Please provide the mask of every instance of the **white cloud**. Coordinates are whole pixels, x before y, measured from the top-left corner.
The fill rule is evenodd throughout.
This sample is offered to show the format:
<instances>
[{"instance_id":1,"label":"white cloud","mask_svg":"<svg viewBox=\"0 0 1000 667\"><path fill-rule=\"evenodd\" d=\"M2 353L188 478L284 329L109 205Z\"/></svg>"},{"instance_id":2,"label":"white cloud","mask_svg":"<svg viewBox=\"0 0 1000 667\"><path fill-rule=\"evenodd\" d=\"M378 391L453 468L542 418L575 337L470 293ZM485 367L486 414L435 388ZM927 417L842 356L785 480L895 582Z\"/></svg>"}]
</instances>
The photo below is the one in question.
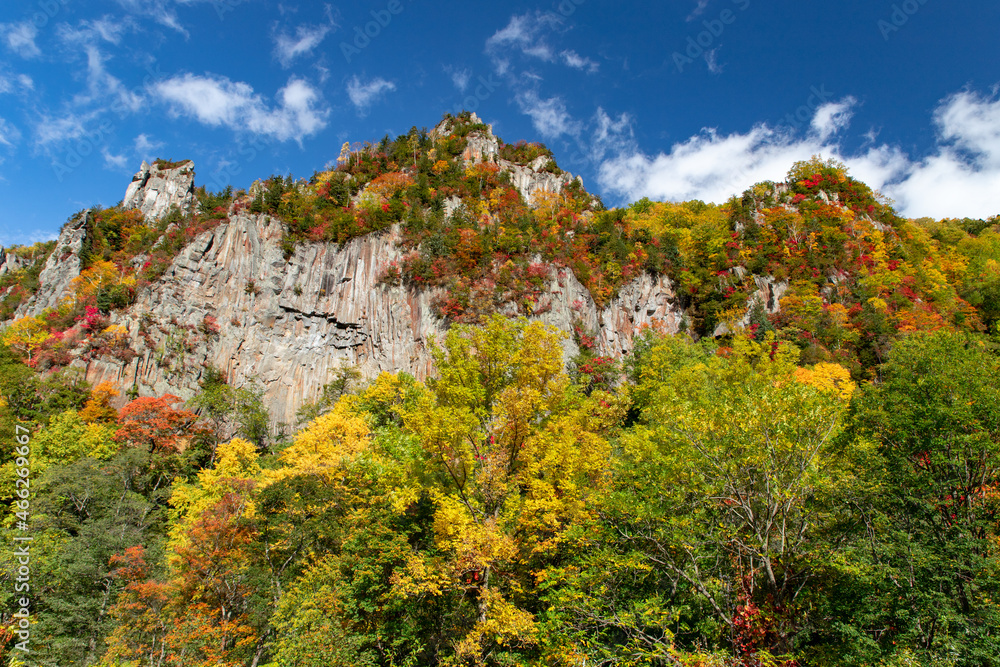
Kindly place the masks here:
<instances>
[{"instance_id":1,"label":"white cloud","mask_svg":"<svg viewBox=\"0 0 1000 667\"><path fill-rule=\"evenodd\" d=\"M560 96L544 97L540 92L544 77L529 69L516 70L511 64L511 55L520 54L528 58L562 65L590 73L598 71L599 64L571 49L555 50L547 41L549 34L556 31L565 31L562 19L554 13L537 11L513 15L506 26L495 33L485 42L485 51L492 61L497 74L505 78L514 95L515 100L521 112L529 116L535 129L545 138L552 139L564 136L575 138L580 146L580 153L590 154L591 150L581 139L586 123L577 120L568 112L565 100Z\"/></svg>"},{"instance_id":2,"label":"white cloud","mask_svg":"<svg viewBox=\"0 0 1000 667\"><path fill-rule=\"evenodd\" d=\"M363 83L356 74L347 84L347 90L349 98L352 103L360 112L364 113L371 104L380 96L384 93L396 90L396 85L392 82L384 79L380 77L376 77Z\"/></svg>"},{"instance_id":3,"label":"white cloud","mask_svg":"<svg viewBox=\"0 0 1000 667\"><path fill-rule=\"evenodd\" d=\"M23 58L33 58L41 55L41 51L35 43L35 39L37 35L37 29L29 20L14 24L0 24L0 33L9 49Z\"/></svg>"},{"instance_id":4,"label":"white cloud","mask_svg":"<svg viewBox=\"0 0 1000 667\"><path fill-rule=\"evenodd\" d=\"M87 125L93 122L99 114L96 110L86 113L69 113L64 116L54 118L43 114L35 127L36 141L39 146L45 146L79 138L85 134Z\"/></svg>"},{"instance_id":5,"label":"white cloud","mask_svg":"<svg viewBox=\"0 0 1000 667\"><path fill-rule=\"evenodd\" d=\"M566 65L575 69L585 70L589 73L594 73L598 71L599 67L598 63L588 58L581 56L572 50L565 50L560 53L560 56Z\"/></svg>"},{"instance_id":6,"label":"white cloud","mask_svg":"<svg viewBox=\"0 0 1000 667\"><path fill-rule=\"evenodd\" d=\"M75 28L65 23L58 25L57 34L62 41L69 44L80 44L84 45L91 44L98 39L102 40L114 45L119 45L124 34L133 27L133 22L128 17L120 18L113 18L108 15L92 21L82 20Z\"/></svg>"},{"instance_id":7,"label":"white cloud","mask_svg":"<svg viewBox=\"0 0 1000 667\"><path fill-rule=\"evenodd\" d=\"M143 103L143 96L126 88L118 78L112 75L105 69L104 64L108 59L96 46L88 45L85 49L87 60L87 67L88 93L75 96L74 101L79 107L107 97L116 98L116 104L114 108L120 112L131 111L137 111Z\"/></svg>"},{"instance_id":8,"label":"white cloud","mask_svg":"<svg viewBox=\"0 0 1000 667\"><path fill-rule=\"evenodd\" d=\"M814 117L828 119L826 124L816 123L804 137L763 124L755 125L749 132L721 135L714 129L704 129L701 133L673 146L669 152L650 157L637 150L620 154L601 165L598 177L602 185L633 200L643 197L674 200L700 199L720 203L755 183L764 180L782 180L793 163L816 154L823 154L847 161L859 178L875 176L882 183L906 165L906 159L898 152L884 147L872 148L865 154L847 160L836 144L828 143L822 132L828 130L832 123L829 119L839 117L828 109ZM849 108L850 103L846 100L829 107Z\"/></svg>"},{"instance_id":9,"label":"white cloud","mask_svg":"<svg viewBox=\"0 0 1000 667\"><path fill-rule=\"evenodd\" d=\"M31 77L27 75L22 74L18 75L17 79L23 89L26 91L34 90L34 83Z\"/></svg>"},{"instance_id":10,"label":"white cloud","mask_svg":"<svg viewBox=\"0 0 1000 667\"><path fill-rule=\"evenodd\" d=\"M708 70L714 74L721 74L723 70L722 66L718 64L717 56L720 47L716 47L716 48L706 51L704 56Z\"/></svg>"},{"instance_id":11,"label":"white cloud","mask_svg":"<svg viewBox=\"0 0 1000 667\"><path fill-rule=\"evenodd\" d=\"M610 116L599 106L594 117L595 128L590 143L592 159L597 162L601 161L607 154L621 154L634 151L636 146L633 129L633 119L626 113L622 113L616 120Z\"/></svg>"},{"instance_id":12,"label":"white cloud","mask_svg":"<svg viewBox=\"0 0 1000 667\"><path fill-rule=\"evenodd\" d=\"M275 56L284 68L288 68L297 57L310 54L320 44L331 29L330 25L304 26L298 27L294 36L285 33L277 34L275 38Z\"/></svg>"},{"instance_id":13,"label":"white cloud","mask_svg":"<svg viewBox=\"0 0 1000 667\"><path fill-rule=\"evenodd\" d=\"M852 118L857 101L854 97L847 97L839 102L832 102L824 104L817 109L811 123L811 129L817 133L821 141L825 141L831 136L848 127Z\"/></svg>"},{"instance_id":14,"label":"white cloud","mask_svg":"<svg viewBox=\"0 0 1000 667\"><path fill-rule=\"evenodd\" d=\"M940 217L984 217L1000 214L1000 100L964 90L942 101L935 113L934 121L938 128L938 144L936 152L915 163L905 179L886 187L887 192L908 215Z\"/></svg>"},{"instance_id":15,"label":"white cloud","mask_svg":"<svg viewBox=\"0 0 1000 667\"><path fill-rule=\"evenodd\" d=\"M80 21L76 28L64 23L57 26L57 33L60 40L71 48L81 50L86 58L87 76L87 92L77 94L73 99L74 105L79 108L95 102L110 99L115 99L114 109L121 115L128 111L135 112L141 105L144 97L138 92L128 90L119 79L108 72L104 64L111 59L99 48L102 41L115 46L119 45L124 34L135 26L128 17L114 19L106 16L92 21Z\"/></svg>"},{"instance_id":16,"label":"white cloud","mask_svg":"<svg viewBox=\"0 0 1000 667\"><path fill-rule=\"evenodd\" d=\"M154 153L162 148L164 144L152 139L146 134L142 133L137 136L134 140L135 151L144 159L148 157L154 157Z\"/></svg>"},{"instance_id":17,"label":"white cloud","mask_svg":"<svg viewBox=\"0 0 1000 667\"><path fill-rule=\"evenodd\" d=\"M0 118L0 144L11 148L20 138L20 132L12 125L2 118Z\"/></svg>"},{"instance_id":18,"label":"white cloud","mask_svg":"<svg viewBox=\"0 0 1000 667\"><path fill-rule=\"evenodd\" d=\"M450 76L453 84L459 91L464 92L467 88L472 76L471 70L467 68L457 69L446 65L445 70Z\"/></svg>"},{"instance_id":19,"label":"white cloud","mask_svg":"<svg viewBox=\"0 0 1000 667\"><path fill-rule=\"evenodd\" d=\"M511 49L516 49L525 55L549 62L555 61L555 55L551 46L546 42L544 34L547 30L558 27L562 21L555 14L537 11L512 16L508 24L488 39L486 43L486 51L492 58L499 74L505 74L509 69L509 60L507 56Z\"/></svg>"},{"instance_id":20,"label":"white cloud","mask_svg":"<svg viewBox=\"0 0 1000 667\"><path fill-rule=\"evenodd\" d=\"M54 240L58 239L58 233L51 230L45 230L37 229L27 233L19 233L9 234L4 232L0 232L0 247L10 248L15 245L32 245L37 242L42 242Z\"/></svg>"},{"instance_id":21,"label":"white cloud","mask_svg":"<svg viewBox=\"0 0 1000 667\"><path fill-rule=\"evenodd\" d=\"M188 31L182 26L176 10L177 6L185 6L199 4L210 4L214 10L215 15L211 20L223 20L240 5L243 0L117 0L118 4L125 10L136 17L149 18L162 25L176 31L185 37L189 37Z\"/></svg>"},{"instance_id":22,"label":"white cloud","mask_svg":"<svg viewBox=\"0 0 1000 667\"><path fill-rule=\"evenodd\" d=\"M150 18L164 26L173 29L188 38L188 33L181 25L171 0L118 0L118 4L127 11L137 16ZM192 0L177 0L181 4L189 4Z\"/></svg>"},{"instance_id":23,"label":"white cloud","mask_svg":"<svg viewBox=\"0 0 1000 667\"><path fill-rule=\"evenodd\" d=\"M117 155L112 154L108 148L102 148L101 153L104 158L106 167L118 169L122 169L126 168L128 164L128 160L127 156L123 154Z\"/></svg>"},{"instance_id":24,"label":"white cloud","mask_svg":"<svg viewBox=\"0 0 1000 667\"><path fill-rule=\"evenodd\" d=\"M568 112L564 100L559 96L543 99L533 90L527 90L517 94L516 99L521 111L530 117L536 130L547 138L555 138L564 135L577 135L581 130L581 126Z\"/></svg>"},{"instance_id":25,"label":"white cloud","mask_svg":"<svg viewBox=\"0 0 1000 667\"><path fill-rule=\"evenodd\" d=\"M322 108L319 92L303 80L292 77L286 86L277 93L279 106L271 107L244 82L231 82L228 78L185 74L155 84L151 89L154 94L169 105L175 114L190 116L204 124L215 127L224 126L236 131L246 130L284 141L291 139L298 141L321 130L326 126L327 110Z\"/></svg>"},{"instance_id":26,"label":"white cloud","mask_svg":"<svg viewBox=\"0 0 1000 667\"><path fill-rule=\"evenodd\" d=\"M697 0L697 5L687 17L685 20L689 22L694 20L698 17L702 15L707 8L711 0Z\"/></svg>"},{"instance_id":27,"label":"white cloud","mask_svg":"<svg viewBox=\"0 0 1000 667\"><path fill-rule=\"evenodd\" d=\"M632 200L646 196L654 199L724 201L760 180L782 180L794 162L819 154L846 162L855 177L896 200L899 213L912 217L989 217L1000 212L1000 101L966 91L942 100L933 119L938 128L938 142L929 156L915 160L895 146L873 144L863 151L847 152L834 135L847 127L856 102L852 97L817 108L808 131L802 135L760 124L745 133L722 135L712 128L674 145L669 152L651 156L630 148L603 162L598 173L601 185Z\"/></svg>"}]
</instances>

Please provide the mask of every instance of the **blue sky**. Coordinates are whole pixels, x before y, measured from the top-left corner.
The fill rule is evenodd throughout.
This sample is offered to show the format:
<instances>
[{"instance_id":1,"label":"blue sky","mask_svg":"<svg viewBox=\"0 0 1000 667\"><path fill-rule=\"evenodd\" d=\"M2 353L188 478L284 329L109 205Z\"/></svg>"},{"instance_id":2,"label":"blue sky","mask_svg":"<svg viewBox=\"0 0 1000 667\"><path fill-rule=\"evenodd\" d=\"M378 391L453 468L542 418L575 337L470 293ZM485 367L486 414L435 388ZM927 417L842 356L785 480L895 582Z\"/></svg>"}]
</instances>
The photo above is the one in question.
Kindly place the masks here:
<instances>
[{"instance_id":1,"label":"blue sky","mask_svg":"<svg viewBox=\"0 0 1000 667\"><path fill-rule=\"evenodd\" d=\"M0 21L0 245L52 238L67 217L86 206L117 204L143 158L194 159L197 185L242 187L273 173L308 176L336 158L344 141L364 141L435 125L445 112L473 108L505 141L543 141L552 148L561 167L583 176L587 187L613 206L646 196L655 199L722 201L761 179L781 180L793 162L820 153L847 161L853 174L892 197L905 216L986 217L1000 212L1000 4L957 0L845 0L835 3L746 0L676 0L660 3L622 3L599 0L547 0L507 3L376 0L341 4L266 0L5 0Z\"/></svg>"}]
</instances>

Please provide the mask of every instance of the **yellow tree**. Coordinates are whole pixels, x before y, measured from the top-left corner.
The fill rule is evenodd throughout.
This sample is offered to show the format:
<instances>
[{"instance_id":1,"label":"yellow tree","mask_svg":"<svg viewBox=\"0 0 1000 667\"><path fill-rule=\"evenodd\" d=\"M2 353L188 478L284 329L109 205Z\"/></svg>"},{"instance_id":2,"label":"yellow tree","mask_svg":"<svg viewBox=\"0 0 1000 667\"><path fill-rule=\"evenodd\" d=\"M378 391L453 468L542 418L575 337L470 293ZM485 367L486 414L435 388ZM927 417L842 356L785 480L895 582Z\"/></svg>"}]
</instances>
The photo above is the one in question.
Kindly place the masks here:
<instances>
[{"instance_id":1,"label":"yellow tree","mask_svg":"<svg viewBox=\"0 0 1000 667\"><path fill-rule=\"evenodd\" d=\"M26 355L30 364L35 352L50 339L52 335L44 323L37 317L29 316L17 320L4 331L2 340L4 344Z\"/></svg>"},{"instance_id":2,"label":"yellow tree","mask_svg":"<svg viewBox=\"0 0 1000 667\"><path fill-rule=\"evenodd\" d=\"M111 423L117 421L118 413L111 405L111 400L119 395L119 392L112 383L107 381L99 384L91 390L91 395L84 407L80 412L80 418L88 424L101 423Z\"/></svg>"},{"instance_id":3,"label":"yellow tree","mask_svg":"<svg viewBox=\"0 0 1000 667\"><path fill-rule=\"evenodd\" d=\"M588 512L587 496L600 490L611 450L599 432L604 423L594 407L611 397L596 394L587 400L572 388L563 367L561 334L537 322L513 321L495 315L481 328L454 327L434 354L438 376L428 382L428 390L404 419L406 427L420 439L425 458L424 467L436 508L434 527L436 545L445 556L437 558L415 553L405 573L397 573L397 589L402 595L439 594L444 591L461 592L475 603L465 621L454 629L456 658L486 665L485 655L534 645L537 632L533 615L519 606L535 584L529 568L539 566L565 538L566 529Z\"/></svg>"},{"instance_id":4,"label":"yellow tree","mask_svg":"<svg viewBox=\"0 0 1000 667\"><path fill-rule=\"evenodd\" d=\"M136 278L125 270L119 268L113 261L99 260L70 282L78 302L87 300L96 296L98 305L101 309L108 308L114 305L113 300L102 306L102 299L115 292L128 291L133 290L136 284ZM126 302L119 301L116 305L123 306Z\"/></svg>"}]
</instances>

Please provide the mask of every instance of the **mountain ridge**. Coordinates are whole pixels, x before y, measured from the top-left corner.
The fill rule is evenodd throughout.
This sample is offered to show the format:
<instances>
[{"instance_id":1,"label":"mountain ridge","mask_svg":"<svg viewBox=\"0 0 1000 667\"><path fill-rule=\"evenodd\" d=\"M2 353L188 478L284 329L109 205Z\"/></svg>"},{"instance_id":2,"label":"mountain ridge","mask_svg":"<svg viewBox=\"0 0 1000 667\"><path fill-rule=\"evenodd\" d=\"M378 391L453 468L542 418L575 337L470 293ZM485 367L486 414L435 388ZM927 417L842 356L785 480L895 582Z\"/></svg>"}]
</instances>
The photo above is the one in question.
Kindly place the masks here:
<instances>
[{"instance_id":1,"label":"mountain ridge","mask_svg":"<svg viewBox=\"0 0 1000 667\"><path fill-rule=\"evenodd\" d=\"M584 353L617 362L631 351L634 333L645 326L719 337L744 328L760 334L777 328L807 350L806 360L843 362L859 375L907 323L888 321L905 317L983 328L978 311L958 293L955 274L928 287L900 269L910 248L898 232L915 233L876 193L848 176L843 166L816 158L795 165L786 184L761 183L723 206L642 202L608 211L539 144L504 144L473 113L444 118L431 132L417 131L375 145L343 146L337 166L305 180L277 177L256 181L247 192L210 193L195 187L193 161L143 163L117 208L81 212L66 224L39 273L36 292L19 294L16 285L1 288L7 319L36 319L52 334L27 355L40 368L76 367L90 383L113 382L136 395L194 396L209 370L219 370L236 386L259 382L273 420L289 423L342 366L357 366L367 378L386 371L426 376L431 369L430 339L442 336L452 322L475 322L492 312L537 318L564 331L567 360ZM26 270L20 254L5 253L0 277Z\"/></svg>"}]
</instances>

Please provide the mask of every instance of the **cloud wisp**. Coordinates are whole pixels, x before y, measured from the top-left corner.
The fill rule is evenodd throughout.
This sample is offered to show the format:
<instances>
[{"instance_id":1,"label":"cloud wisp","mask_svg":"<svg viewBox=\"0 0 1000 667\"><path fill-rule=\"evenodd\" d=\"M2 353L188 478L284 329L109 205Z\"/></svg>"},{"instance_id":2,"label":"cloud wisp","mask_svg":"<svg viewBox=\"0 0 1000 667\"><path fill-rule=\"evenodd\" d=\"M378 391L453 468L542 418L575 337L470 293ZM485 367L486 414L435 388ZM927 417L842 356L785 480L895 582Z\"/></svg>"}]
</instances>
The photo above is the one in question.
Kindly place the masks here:
<instances>
[{"instance_id":1,"label":"cloud wisp","mask_svg":"<svg viewBox=\"0 0 1000 667\"><path fill-rule=\"evenodd\" d=\"M287 70L297 58L310 55L322 42L326 36L332 29L331 25L322 24L313 26L304 25L298 26L294 34L280 33L275 34L275 46L274 53L281 66Z\"/></svg>"},{"instance_id":2,"label":"cloud wisp","mask_svg":"<svg viewBox=\"0 0 1000 667\"><path fill-rule=\"evenodd\" d=\"M384 94L396 90L396 84L381 77L376 77L364 82L356 74L348 82L346 88L350 101L355 107L359 114L365 114L371 105Z\"/></svg>"},{"instance_id":3,"label":"cloud wisp","mask_svg":"<svg viewBox=\"0 0 1000 667\"><path fill-rule=\"evenodd\" d=\"M8 49L24 59L36 58L41 55L41 51L35 42L37 35L37 28L29 20L20 23L0 24L0 34Z\"/></svg>"}]
</instances>

